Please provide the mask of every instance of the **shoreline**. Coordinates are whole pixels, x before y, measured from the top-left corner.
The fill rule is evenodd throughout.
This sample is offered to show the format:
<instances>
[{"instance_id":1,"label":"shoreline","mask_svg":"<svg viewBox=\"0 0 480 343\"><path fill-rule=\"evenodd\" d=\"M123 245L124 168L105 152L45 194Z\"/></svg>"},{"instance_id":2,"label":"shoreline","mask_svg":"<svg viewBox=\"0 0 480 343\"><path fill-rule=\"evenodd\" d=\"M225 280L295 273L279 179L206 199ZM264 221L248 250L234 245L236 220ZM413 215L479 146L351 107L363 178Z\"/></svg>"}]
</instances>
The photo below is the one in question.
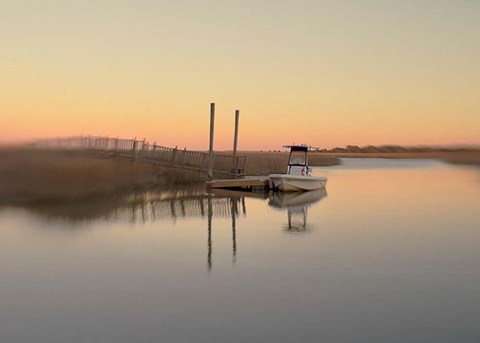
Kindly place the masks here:
<instances>
[{"instance_id":1,"label":"shoreline","mask_svg":"<svg viewBox=\"0 0 480 343\"><path fill-rule=\"evenodd\" d=\"M39 203L54 203L84 201L118 197L125 194L159 190L164 190L204 183L208 177L200 173L165 167L127 159L116 159L58 150L32 150L8 148L0 149L0 205ZM437 159L451 164L480 166L480 151L462 152L389 153L310 153L309 158L311 166L329 166L342 164L340 158ZM285 172L288 156L287 152L244 152L243 155L247 156L246 175L265 175Z\"/></svg>"},{"instance_id":2,"label":"shoreline","mask_svg":"<svg viewBox=\"0 0 480 343\"><path fill-rule=\"evenodd\" d=\"M444 151L434 152L403 152L381 153L321 153L319 154L333 155L339 158L375 158L398 159L434 159L453 164L464 165L471 165L480 166L480 151L473 151L443 152Z\"/></svg>"},{"instance_id":3,"label":"shoreline","mask_svg":"<svg viewBox=\"0 0 480 343\"><path fill-rule=\"evenodd\" d=\"M43 150L37 151L22 149L0 149L0 204L47 202L53 203L67 201L71 202L108 197L114 197L122 194L175 187L179 185L186 185L204 182L206 177L197 173L158 166L152 164L126 159L107 158L85 154L71 153L67 151L49 151Z\"/></svg>"}]
</instances>

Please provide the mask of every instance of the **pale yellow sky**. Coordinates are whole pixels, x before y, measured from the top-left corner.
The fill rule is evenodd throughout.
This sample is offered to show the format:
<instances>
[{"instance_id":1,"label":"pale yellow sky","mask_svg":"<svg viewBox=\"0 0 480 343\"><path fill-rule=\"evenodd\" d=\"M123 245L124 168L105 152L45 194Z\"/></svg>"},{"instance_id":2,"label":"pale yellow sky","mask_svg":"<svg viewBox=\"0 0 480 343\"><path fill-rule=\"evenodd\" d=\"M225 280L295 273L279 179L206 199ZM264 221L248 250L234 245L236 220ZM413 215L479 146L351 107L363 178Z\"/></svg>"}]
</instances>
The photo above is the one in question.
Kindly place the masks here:
<instances>
[{"instance_id":1,"label":"pale yellow sky","mask_svg":"<svg viewBox=\"0 0 480 343\"><path fill-rule=\"evenodd\" d=\"M3 141L82 134L97 134L125 137L145 137L162 145L204 149L208 146L209 102L217 103L215 146L219 149L229 149L232 145L234 110L241 109L239 149L275 149L286 143L301 142L323 147L376 144L480 144L480 1L157 1L0 1L0 133Z\"/></svg>"}]
</instances>

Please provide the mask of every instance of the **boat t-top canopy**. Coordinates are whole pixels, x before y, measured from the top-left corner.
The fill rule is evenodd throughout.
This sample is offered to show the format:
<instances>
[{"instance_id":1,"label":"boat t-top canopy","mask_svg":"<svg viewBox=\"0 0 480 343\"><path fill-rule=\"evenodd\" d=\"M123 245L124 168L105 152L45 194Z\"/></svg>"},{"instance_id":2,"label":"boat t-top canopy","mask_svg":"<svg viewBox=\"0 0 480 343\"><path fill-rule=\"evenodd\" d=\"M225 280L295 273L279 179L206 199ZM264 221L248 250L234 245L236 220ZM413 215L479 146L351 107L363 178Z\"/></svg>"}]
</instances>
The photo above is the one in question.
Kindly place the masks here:
<instances>
[{"instance_id":1,"label":"boat t-top canopy","mask_svg":"<svg viewBox=\"0 0 480 343\"><path fill-rule=\"evenodd\" d=\"M282 146L285 148L289 148L292 151L307 151L318 149L318 148L306 145L307 144L302 144L298 145L294 144L292 145L286 145Z\"/></svg>"},{"instance_id":2,"label":"boat t-top canopy","mask_svg":"<svg viewBox=\"0 0 480 343\"><path fill-rule=\"evenodd\" d=\"M308 170L308 152L310 147L305 144L298 145L294 144L292 145L286 145L282 147L286 148L290 148L290 152L288 161L287 174L291 174L293 172L298 172L304 175ZM297 167L301 167L300 170L295 169ZM292 170L292 167L296 167L294 168Z\"/></svg>"}]
</instances>

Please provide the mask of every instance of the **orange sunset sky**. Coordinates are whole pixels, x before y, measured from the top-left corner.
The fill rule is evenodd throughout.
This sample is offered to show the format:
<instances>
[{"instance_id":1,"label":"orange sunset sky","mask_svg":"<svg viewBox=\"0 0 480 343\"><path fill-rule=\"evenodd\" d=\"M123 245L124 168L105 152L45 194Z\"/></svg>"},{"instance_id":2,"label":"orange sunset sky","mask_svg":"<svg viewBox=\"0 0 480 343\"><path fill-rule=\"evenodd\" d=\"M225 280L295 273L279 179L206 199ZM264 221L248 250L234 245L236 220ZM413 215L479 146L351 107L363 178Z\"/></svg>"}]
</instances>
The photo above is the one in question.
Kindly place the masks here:
<instances>
[{"instance_id":1,"label":"orange sunset sky","mask_svg":"<svg viewBox=\"0 0 480 343\"><path fill-rule=\"evenodd\" d=\"M209 102L217 103L215 149L231 149L235 108L241 110L239 149L278 149L282 144L303 142L322 147L376 144L419 145L480 144L480 1L471 0L445 1L281 1L122 1L45 1L0 0L0 141L7 142L55 136L86 134L144 138L162 145L204 149L208 148Z\"/></svg>"}]
</instances>

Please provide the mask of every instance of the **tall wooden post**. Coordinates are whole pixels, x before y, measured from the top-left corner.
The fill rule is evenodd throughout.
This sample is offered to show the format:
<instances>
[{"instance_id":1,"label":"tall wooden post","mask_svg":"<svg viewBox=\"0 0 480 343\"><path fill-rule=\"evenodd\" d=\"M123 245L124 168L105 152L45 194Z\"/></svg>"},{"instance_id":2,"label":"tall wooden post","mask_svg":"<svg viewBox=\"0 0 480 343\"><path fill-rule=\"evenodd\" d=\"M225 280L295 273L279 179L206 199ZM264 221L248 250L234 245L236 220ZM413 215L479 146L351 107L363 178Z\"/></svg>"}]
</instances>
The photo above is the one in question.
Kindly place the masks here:
<instances>
[{"instance_id":1,"label":"tall wooden post","mask_svg":"<svg viewBox=\"0 0 480 343\"><path fill-rule=\"evenodd\" d=\"M174 146L176 147L172 150L172 159L171 161L173 167L176 163L176 157L178 149L177 150L178 146Z\"/></svg>"},{"instance_id":2,"label":"tall wooden post","mask_svg":"<svg viewBox=\"0 0 480 343\"><path fill-rule=\"evenodd\" d=\"M214 127L215 107L215 103L211 103L210 106L210 131L209 150L208 171L208 176L211 180L213 177L213 161L214 155L213 151L214 133Z\"/></svg>"},{"instance_id":3,"label":"tall wooden post","mask_svg":"<svg viewBox=\"0 0 480 343\"><path fill-rule=\"evenodd\" d=\"M233 163L234 174L234 178L237 178L238 171L237 158L236 159L237 151L238 133L239 119L239 110L236 110L235 113L235 124L234 137L233 154L232 159L233 159L232 163Z\"/></svg>"},{"instance_id":4,"label":"tall wooden post","mask_svg":"<svg viewBox=\"0 0 480 343\"><path fill-rule=\"evenodd\" d=\"M136 157L136 153L137 143L136 137L131 141L133 142L132 147L132 157L135 162Z\"/></svg>"}]
</instances>

